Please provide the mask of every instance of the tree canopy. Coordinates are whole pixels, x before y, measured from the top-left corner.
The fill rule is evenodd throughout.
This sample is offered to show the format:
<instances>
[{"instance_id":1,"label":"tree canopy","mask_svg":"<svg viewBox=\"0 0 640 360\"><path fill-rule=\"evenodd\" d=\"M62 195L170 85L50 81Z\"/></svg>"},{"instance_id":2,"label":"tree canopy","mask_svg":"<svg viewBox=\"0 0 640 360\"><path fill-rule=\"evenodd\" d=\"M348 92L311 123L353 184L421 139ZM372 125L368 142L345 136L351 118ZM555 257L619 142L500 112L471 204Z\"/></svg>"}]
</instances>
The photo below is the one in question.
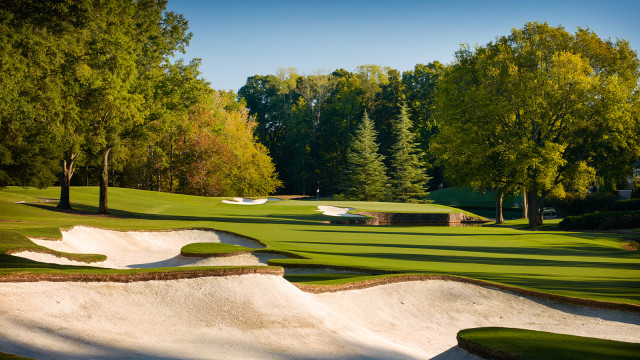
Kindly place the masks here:
<instances>
[{"instance_id":1,"label":"tree canopy","mask_svg":"<svg viewBox=\"0 0 640 360\"><path fill-rule=\"evenodd\" d=\"M433 152L445 166L448 176L478 188L495 188L509 191L518 188L526 188L530 212L529 219L532 228L541 223L544 198L552 192L586 187L596 173L610 175L630 166L639 155L637 106L638 102L638 78L640 67L637 56L626 41L602 40L589 29L579 29L574 35L561 28L538 23L528 23L524 27L483 46L472 49L464 47L456 55L456 62L446 70L440 82L437 100L439 132L433 143Z\"/></svg>"}]
</instances>

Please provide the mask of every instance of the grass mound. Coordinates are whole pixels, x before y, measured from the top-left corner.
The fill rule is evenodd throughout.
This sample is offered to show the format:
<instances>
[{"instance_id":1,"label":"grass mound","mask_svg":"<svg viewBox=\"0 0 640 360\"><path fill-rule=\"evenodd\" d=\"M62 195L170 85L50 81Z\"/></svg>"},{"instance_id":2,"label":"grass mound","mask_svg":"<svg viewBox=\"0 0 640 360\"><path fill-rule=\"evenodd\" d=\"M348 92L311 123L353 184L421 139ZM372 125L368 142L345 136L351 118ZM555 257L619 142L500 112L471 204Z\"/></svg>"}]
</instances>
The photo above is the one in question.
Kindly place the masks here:
<instances>
[{"instance_id":1,"label":"grass mound","mask_svg":"<svg viewBox=\"0 0 640 360\"><path fill-rule=\"evenodd\" d=\"M614 359L623 360L640 359L640 344L545 332L510 328L487 327L483 328L466 329L458 332L457 338L459 346L473 354L486 358L505 360L596 360Z\"/></svg>"},{"instance_id":2,"label":"grass mound","mask_svg":"<svg viewBox=\"0 0 640 360\"><path fill-rule=\"evenodd\" d=\"M239 254L250 253L254 251L255 249L250 248L237 245L221 243L194 243L183 246L181 250L181 255L185 256L196 257L221 256L231 256Z\"/></svg>"}]
</instances>

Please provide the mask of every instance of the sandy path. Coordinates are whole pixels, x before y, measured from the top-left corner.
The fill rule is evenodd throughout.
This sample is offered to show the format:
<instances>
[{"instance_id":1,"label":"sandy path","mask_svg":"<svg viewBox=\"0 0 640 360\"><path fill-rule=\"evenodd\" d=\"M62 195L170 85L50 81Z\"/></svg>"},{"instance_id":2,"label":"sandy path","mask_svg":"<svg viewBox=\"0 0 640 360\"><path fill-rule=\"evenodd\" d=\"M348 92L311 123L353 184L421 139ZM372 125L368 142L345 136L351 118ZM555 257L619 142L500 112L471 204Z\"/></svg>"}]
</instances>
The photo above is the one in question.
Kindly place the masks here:
<instances>
[{"instance_id":1,"label":"sandy path","mask_svg":"<svg viewBox=\"0 0 640 360\"><path fill-rule=\"evenodd\" d=\"M320 294L305 294L280 276L254 275L127 283L0 283L0 350L41 359L112 359L116 358L177 359L326 359L331 358L366 359L477 359L456 347L455 335L459 329L480 326L508 326L627 341L640 342L640 315L614 311L600 310L533 300L507 293L467 284L435 280L388 284L366 289Z\"/></svg>"},{"instance_id":2,"label":"sandy path","mask_svg":"<svg viewBox=\"0 0 640 360\"><path fill-rule=\"evenodd\" d=\"M58 251L70 253L95 254L102 254L107 256L107 260L103 262L87 264L36 252L22 252L11 254L37 261L67 265L87 265L101 267L122 269L131 268L169 267L182 266L202 266L265 265L269 259L282 258L282 256L270 254L246 254L229 257L197 258L180 256L180 249L187 244L201 242L211 242L224 243L254 248L262 247L258 242L221 232L200 230L158 231L133 231L125 232L78 226L69 231L62 231L63 239L58 241L31 239L36 244Z\"/></svg>"}]
</instances>

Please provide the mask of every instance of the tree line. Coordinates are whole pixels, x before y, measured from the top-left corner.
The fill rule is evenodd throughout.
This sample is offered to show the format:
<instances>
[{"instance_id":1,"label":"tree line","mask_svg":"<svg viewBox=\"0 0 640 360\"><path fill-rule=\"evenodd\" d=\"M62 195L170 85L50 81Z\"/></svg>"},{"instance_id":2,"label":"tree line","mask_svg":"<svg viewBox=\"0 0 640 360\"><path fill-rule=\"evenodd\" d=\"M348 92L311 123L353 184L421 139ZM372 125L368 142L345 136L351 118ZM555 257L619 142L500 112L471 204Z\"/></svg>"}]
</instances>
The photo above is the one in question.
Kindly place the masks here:
<instances>
[{"instance_id":1,"label":"tree line","mask_svg":"<svg viewBox=\"0 0 640 360\"><path fill-rule=\"evenodd\" d=\"M595 183L606 189L614 189L627 181L633 163L640 158L639 83L640 61L627 41L602 39L589 29L578 28L575 33L543 23L532 22L483 46L463 46L455 55L455 62L446 66L435 62L401 73L394 69L372 65L360 66L353 72L340 69L328 74L299 75L294 69L281 69L274 75L256 75L249 78L239 92L258 123L257 134L273 156L276 168L282 177L285 192L309 194L320 188L323 194L339 194L366 199L385 192L387 169L399 169L410 160L398 158L396 118L407 115L417 149L428 155L402 171L421 171L426 168L430 174L429 189L437 189L446 183L496 192L497 223L502 221L502 196L521 192L531 228L541 224L545 198L572 193L584 193ZM363 149L372 144L379 154L370 158ZM371 183L382 184L376 191L365 190Z\"/></svg>"},{"instance_id":2,"label":"tree line","mask_svg":"<svg viewBox=\"0 0 640 360\"><path fill-rule=\"evenodd\" d=\"M257 142L253 133L256 125L249 116L244 103L238 101L235 94L215 90L200 77L198 58L188 62L173 59L184 52L192 36L188 29L188 22L182 15L166 10L167 0L82 0L72 1L8 0L0 8L0 99L0 187L11 185L46 187L53 184L57 177L61 187L59 208L70 209L69 193L71 184L100 184L99 213L108 213L107 190L109 185L213 196L236 195L263 195L274 191L279 183L266 148Z\"/></svg>"},{"instance_id":3,"label":"tree line","mask_svg":"<svg viewBox=\"0 0 640 360\"><path fill-rule=\"evenodd\" d=\"M329 74L318 73L300 76L294 68L280 69L276 74L251 76L237 94L246 104L258 125L256 132L258 139L268 148L283 183L282 193L313 194L319 189L322 195L349 193L353 197L353 159L349 161L350 149L358 128L362 125L364 114L371 120L376 132L376 140L385 175L394 176L386 170L396 171L400 164L394 165L395 153L394 146L397 142L396 123L400 117L406 118L404 126L412 136L410 142L416 149L411 158L418 157L419 166L414 170L422 173L426 168L429 173L424 180L429 182L425 188L438 188L443 186L441 167L425 156L429 148L430 140L437 130L435 114L435 97L436 83L446 67L437 61L426 65L418 64L412 70L401 73L395 69L374 65L359 66L354 72L339 69Z\"/></svg>"}]
</instances>

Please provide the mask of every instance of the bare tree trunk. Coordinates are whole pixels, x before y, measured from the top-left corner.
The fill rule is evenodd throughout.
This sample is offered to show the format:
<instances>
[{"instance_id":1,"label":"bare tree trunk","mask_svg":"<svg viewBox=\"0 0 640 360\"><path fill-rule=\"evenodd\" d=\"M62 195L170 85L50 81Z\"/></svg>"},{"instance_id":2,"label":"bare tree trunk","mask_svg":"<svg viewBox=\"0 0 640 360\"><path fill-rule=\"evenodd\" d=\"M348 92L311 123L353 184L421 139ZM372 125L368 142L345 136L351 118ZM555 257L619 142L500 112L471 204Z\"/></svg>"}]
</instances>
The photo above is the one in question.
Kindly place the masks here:
<instances>
[{"instance_id":1,"label":"bare tree trunk","mask_svg":"<svg viewBox=\"0 0 640 360\"><path fill-rule=\"evenodd\" d=\"M496 194L496 200L495 198L496 206L496 217L495 224L502 224L504 223L503 210L503 192L501 191L497 191Z\"/></svg>"},{"instance_id":2,"label":"bare tree trunk","mask_svg":"<svg viewBox=\"0 0 640 360\"><path fill-rule=\"evenodd\" d=\"M108 206L107 201L108 179L108 158L111 148L107 148L104 153L103 165L103 169L101 173L100 180L99 206L98 213L103 214L109 214Z\"/></svg>"},{"instance_id":3,"label":"bare tree trunk","mask_svg":"<svg viewBox=\"0 0 640 360\"><path fill-rule=\"evenodd\" d=\"M169 173L169 178L170 176L169 183L169 189L170 193L173 193L173 144L171 141L170 150L170 154Z\"/></svg>"},{"instance_id":4,"label":"bare tree trunk","mask_svg":"<svg viewBox=\"0 0 640 360\"><path fill-rule=\"evenodd\" d=\"M64 210L72 210L70 203L70 181L73 175L74 171L74 163L78 155L71 153L68 159L64 159L60 161L62 168L62 173L60 174L61 190L60 198L58 203L57 208Z\"/></svg>"},{"instance_id":5,"label":"bare tree trunk","mask_svg":"<svg viewBox=\"0 0 640 360\"><path fill-rule=\"evenodd\" d=\"M524 219L528 219L528 207L527 194L526 189L522 189L522 201L523 217Z\"/></svg>"},{"instance_id":6,"label":"bare tree trunk","mask_svg":"<svg viewBox=\"0 0 640 360\"><path fill-rule=\"evenodd\" d=\"M537 189L532 189L527 192L528 212L529 228L533 229L534 228L543 224L542 217L542 213L540 207L541 203L538 198Z\"/></svg>"}]
</instances>

